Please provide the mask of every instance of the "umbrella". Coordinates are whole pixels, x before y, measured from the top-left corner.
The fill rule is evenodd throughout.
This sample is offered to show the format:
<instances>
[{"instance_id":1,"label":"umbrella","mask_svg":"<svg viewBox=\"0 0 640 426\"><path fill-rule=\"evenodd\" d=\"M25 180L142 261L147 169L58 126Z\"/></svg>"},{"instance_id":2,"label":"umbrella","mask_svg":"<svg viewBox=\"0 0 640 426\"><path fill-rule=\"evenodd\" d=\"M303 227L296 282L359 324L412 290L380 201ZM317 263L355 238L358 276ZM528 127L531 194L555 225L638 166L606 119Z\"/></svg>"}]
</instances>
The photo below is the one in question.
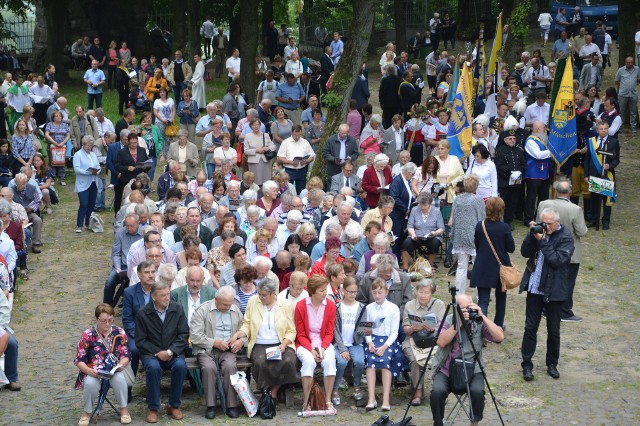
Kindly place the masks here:
<instances>
[{"instance_id":1,"label":"umbrella","mask_svg":"<svg viewBox=\"0 0 640 426\"><path fill-rule=\"evenodd\" d=\"M217 355L217 353L214 348L214 359L216 363L217 368L216 387L217 392L219 396L220 400L221 407L224 413L226 413L227 409L225 390L224 385L223 378L223 374L222 374L220 361Z\"/></svg>"}]
</instances>

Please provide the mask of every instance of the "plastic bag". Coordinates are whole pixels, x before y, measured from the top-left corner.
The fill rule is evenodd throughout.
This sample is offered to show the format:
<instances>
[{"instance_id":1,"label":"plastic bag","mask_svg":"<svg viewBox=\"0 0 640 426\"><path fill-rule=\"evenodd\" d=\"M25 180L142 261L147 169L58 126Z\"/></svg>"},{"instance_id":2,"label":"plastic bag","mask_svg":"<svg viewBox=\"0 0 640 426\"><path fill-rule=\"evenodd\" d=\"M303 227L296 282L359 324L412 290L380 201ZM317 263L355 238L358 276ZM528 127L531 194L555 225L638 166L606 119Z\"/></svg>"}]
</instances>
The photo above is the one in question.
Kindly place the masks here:
<instances>
[{"instance_id":1,"label":"plastic bag","mask_svg":"<svg viewBox=\"0 0 640 426\"><path fill-rule=\"evenodd\" d=\"M254 417L258 411L258 401L250 388L244 372L238 372L230 376L230 381L239 398L242 402L249 417Z\"/></svg>"},{"instance_id":2,"label":"plastic bag","mask_svg":"<svg viewBox=\"0 0 640 426\"><path fill-rule=\"evenodd\" d=\"M96 213L92 211L90 218L89 229L93 232L97 233L101 233L104 232L104 222L102 218Z\"/></svg>"}]
</instances>

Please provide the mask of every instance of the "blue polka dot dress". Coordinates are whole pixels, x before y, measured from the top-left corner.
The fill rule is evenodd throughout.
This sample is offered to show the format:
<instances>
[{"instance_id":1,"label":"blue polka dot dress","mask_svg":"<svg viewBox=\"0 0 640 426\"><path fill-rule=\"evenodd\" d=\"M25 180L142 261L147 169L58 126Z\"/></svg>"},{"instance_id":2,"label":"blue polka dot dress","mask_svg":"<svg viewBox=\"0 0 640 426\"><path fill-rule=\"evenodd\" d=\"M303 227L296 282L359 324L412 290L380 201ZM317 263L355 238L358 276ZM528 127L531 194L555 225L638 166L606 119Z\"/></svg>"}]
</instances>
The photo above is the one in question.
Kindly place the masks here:
<instances>
[{"instance_id":1,"label":"blue polka dot dress","mask_svg":"<svg viewBox=\"0 0 640 426\"><path fill-rule=\"evenodd\" d=\"M367 368L388 369L392 372L393 377L397 377L402 370L402 368L404 361L404 356L400 345L396 339L382 356L378 356L368 350L368 346L365 347L366 364ZM372 341L375 347L380 347L386 343L388 336L371 335Z\"/></svg>"}]
</instances>

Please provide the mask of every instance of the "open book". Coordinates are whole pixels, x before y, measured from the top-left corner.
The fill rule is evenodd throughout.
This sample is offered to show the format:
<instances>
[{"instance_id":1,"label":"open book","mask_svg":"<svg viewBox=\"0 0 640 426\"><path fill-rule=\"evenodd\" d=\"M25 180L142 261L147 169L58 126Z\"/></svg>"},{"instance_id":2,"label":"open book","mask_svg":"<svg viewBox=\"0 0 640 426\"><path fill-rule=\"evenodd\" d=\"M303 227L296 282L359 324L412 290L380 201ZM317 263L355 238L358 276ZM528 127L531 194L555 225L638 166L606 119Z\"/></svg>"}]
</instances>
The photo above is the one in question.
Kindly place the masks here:
<instances>
[{"instance_id":1,"label":"open book","mask_svg":"<svg viewBox=\"0 0 640 426\"><path fill-rule=\"evenodd\" d=\"M266 354L266 358L268 361L271 360L282 360L282 354L279 346L273 346L275 347L270 347L265 350Z\"/></svg>"},{"instance_id":2,"label":"open book","mask_svg":"<svg viewBox=\"0 0 640 426\"><path fill-rule=\"evenodd\" d=\"M430 313L422 316L418 316L410 314L408 314L408 318L412 321L412 325L419 324L424 324L429 326L435 328L435 327L437 323L437 318L435 314L436 313Z\"/></svg>"},{"instance_id":3,"label":"open book","mask_svg":"<svg viewBox=\"0 0 640 426\"><path fill-rule=\"evenodd\" d=\"M137 163L135 167L139 169L144 169L142 170L149 169L153 166L153 160L151 159L146 160L148 161Z\"/></svg>"},{"instance_id":4,"label":"open book","mask_svg":"<svg viewBox=\"0 0 640 426\"><path fill-rule=\"evenodd\" d=\"M384 323L385 318L381 317L373 321L360 321L357 326L356 333L362 335L370 335L373 329L378 327Z\"/></svg>"},{"instance_id":5,"label":"open book","mask_svg":"<svg viewBox=\"0 0 640 426\"><path fill-rule=\"evenodd\" d=\"M107 378L109 378L113 376L118 368L121 366L117 365L110 370L105 370L101 369L97 372L99 376Z\"/></svg>"}]
</instances>

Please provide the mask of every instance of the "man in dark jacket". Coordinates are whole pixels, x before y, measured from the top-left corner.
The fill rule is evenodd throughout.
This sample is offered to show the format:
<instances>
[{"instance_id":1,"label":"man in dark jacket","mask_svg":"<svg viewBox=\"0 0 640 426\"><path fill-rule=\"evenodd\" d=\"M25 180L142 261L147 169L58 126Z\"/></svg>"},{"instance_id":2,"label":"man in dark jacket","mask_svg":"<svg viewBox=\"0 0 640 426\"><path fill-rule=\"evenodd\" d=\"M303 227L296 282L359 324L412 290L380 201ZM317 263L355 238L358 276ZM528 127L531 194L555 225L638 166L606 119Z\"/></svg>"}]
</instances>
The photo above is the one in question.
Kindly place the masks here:
<instances>
[{"instance_id":1,"label":"man in dark jacket","mask_svg":"<svg viewBox=\"0 0 640 426\"><path fill-rule=\"evenodd\" d=\"M537 341L537 333L543 310L546 309L547 335L547 345L546 362L548 374L556 380L560 375L557 369L560 350L560 323L562 306L568 296L570 284L570 261L575 247L571 232L561 225L559 212L551 208L546 208L541 213L542 230L534 230L535 221L530 223L532 230L525 238L521 247L522 256L529 258L520 287L520 292L527 291L525 327L521 348L523 375L524 380L529 381L534 379L532 358L535 352Z\"/></svg>"},{"instance_id":2,"label":"man in dark jacket","mask_svg":"<svg viewBox=\"0 0 640 426\"><path fill-rule=\"evenodd\" d=\"M185 353L188 345L189 329L187 319L181 306L170 299L170 284L161 281L155 283L151 290L152 301L138 311L135 330L136 344L146 370L146 381L148 412L146 418L147 423L154 423L158 421L157 412L160 407L160 387L163 369L171 370L171 390L169 402L166 408L167 415L178 421L184 417L180 409L183 383L187 372Z\"/></svg>"},{"instance_id":3,"label":"man in dark jacket","mask_svg":"<svg viewBox=\"0 0 640 426\"><path fill-rule=\"evenodd\" d=\"M387 65L385 68L385 76L380 80L379 95L379 100L382 110L382 116L383 120L382 125L386 130L392 123L392 117L401 111L401 103L398 89L402 79L397 74L397 68L393 65Z\"/></svg>"},{"instance_id":4,"label":"man in dark jacket","mask_svg":"<svg viewBox=\"0 0 640 426\"><path fill-rule=\"evenodd\" d=\"M326 169L327 179L330 182L331 177L341 172L341 168L347 160L355 165L359 152L357 143L353 137L349 135L349 125L342 123L338 129L338 133L329 137L324 146L324 159L327 163Z\"/></svg>"},{"instance_id":5,"label":"man in dark jacket","mask_svg":"<svg viewBox=\"0 0 640 426\"><path fill-rule=\"evenodd\" d=\"M325 49L325 53L321 56L320 60L321 70L320 84L322 93L327 93L326 85L328 80L330 76L335 70L335 66L331 58L332 52L331 46L327 46Z\"/></svg>"}]
</instances>

